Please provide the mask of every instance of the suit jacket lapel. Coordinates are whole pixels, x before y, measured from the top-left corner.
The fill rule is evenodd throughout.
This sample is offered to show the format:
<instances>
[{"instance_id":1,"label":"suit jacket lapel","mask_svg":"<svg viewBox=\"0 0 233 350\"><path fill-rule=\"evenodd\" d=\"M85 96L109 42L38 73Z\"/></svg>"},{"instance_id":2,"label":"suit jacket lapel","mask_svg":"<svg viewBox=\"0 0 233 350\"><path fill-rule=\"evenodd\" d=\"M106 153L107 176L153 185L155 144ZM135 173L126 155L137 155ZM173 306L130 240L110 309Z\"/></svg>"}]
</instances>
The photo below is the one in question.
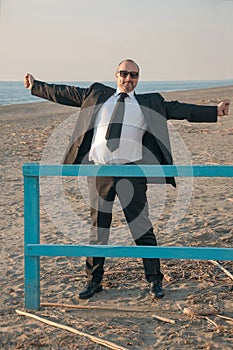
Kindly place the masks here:
<instances>
[{"instance_id":1,"label":"suit jacket lapel","mask_svg":"<svg viewBox=\"0 0 233 350\"><path fill-rule=\"evenodd\" d=\"M98 94L95 101L94 107L92 111L92 113L90 113L89 128L94 126L94 122L97 115L97 114L104 103L114 94L116 90L114 89L105 89L103 86L103 88Z\"/></svg>"},{"instance_id":2,"label":"suit jacket lapel","mask_svg":"<svg viewBox=\"0 0 233 350\"><path fill-rule=\"evenodd\" d=\"M78 112L77 121L66 152L63 162L66 164L72 164L76 157L79 148L83 141L85 135L90 133L94 126L94 122L97 114L103 104L116 90L105 86L104 86L97 90L93 90L93 94L90 95L84 102L80 111Z\"/></svg>"}]
</instances>

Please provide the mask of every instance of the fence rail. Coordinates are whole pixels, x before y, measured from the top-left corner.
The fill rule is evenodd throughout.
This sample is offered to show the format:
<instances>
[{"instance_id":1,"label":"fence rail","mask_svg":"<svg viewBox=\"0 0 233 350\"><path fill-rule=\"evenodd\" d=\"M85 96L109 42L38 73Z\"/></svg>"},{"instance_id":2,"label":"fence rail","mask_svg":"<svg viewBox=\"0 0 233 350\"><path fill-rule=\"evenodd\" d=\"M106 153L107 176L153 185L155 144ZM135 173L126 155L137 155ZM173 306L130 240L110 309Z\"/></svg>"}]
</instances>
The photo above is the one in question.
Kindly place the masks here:
<instances>
[{"instance_id":1,"label":"fence rail","mask_svg":"<svg viewBox=\"0 0 233 350\"><path fill-rule=\"evenodd\" d=\"M24 185L24 253L25 297L25 307L28 309L34 309L38 310L40 307L40 256L95 256L118 257L133 257L179 259L222 260L233 260L233 248L197 247L172 247L104 246L57 245L48 245L40 244L40 199L39 178L45 176L116 176L127 177L132 176L161 177L233 177L233 165L174 165L170 166L148 165L106 165L102 166L90 165L45 165L29 163L23 165Z\"/></svg>"}]
</instances>

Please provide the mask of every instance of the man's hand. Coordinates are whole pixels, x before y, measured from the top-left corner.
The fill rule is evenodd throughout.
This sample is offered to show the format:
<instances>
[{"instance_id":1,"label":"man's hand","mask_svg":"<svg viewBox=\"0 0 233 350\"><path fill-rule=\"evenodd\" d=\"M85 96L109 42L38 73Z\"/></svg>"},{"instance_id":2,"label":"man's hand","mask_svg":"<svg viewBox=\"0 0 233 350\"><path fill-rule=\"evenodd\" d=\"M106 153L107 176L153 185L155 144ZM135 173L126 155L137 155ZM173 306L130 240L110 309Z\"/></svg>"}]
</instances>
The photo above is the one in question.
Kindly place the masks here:
<instances>
[{"instance_id":1,"label":"man's hand","mask_svg":"<svg viewBox=\"0 0 233 350\"><path fill-rule=\"evenodd\" d=\"M31 90L35 79L34 78L31 74L27 73L24 78L24 86L27 88Z\"/></svg>"},{"instance_id":2,"label":"man's hand","mask_svg":"<svg viewBox=\"0 0 233 350\"><path fill-rule=\"evenodd\" d=\"M218 116L221 116L228 115L229 111L229 110L230 101L228 100L223 100L225 101L221 101L217 106L218 114Z\"/></svg>"}]
</instances>

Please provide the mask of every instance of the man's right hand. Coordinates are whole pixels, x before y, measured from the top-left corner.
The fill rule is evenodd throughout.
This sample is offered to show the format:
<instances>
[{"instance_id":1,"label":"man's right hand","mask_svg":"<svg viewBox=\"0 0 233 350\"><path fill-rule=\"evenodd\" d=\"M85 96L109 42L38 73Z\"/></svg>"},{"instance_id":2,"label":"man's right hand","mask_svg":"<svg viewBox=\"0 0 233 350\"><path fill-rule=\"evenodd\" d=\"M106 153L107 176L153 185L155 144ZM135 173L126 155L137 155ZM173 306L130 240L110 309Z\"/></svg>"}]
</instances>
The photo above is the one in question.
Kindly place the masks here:
<instances>
[{"instance_id":1,"label":"man's right hand","mask_svg":"<svg viewBox=\"0 0 233 350\"><path fill-rule=\"evenodd\" d=\"M35 79L34 78L30 73L27 73L24 77L24 86L27 88L31 90Z\"/></svg>"}]
</instances>

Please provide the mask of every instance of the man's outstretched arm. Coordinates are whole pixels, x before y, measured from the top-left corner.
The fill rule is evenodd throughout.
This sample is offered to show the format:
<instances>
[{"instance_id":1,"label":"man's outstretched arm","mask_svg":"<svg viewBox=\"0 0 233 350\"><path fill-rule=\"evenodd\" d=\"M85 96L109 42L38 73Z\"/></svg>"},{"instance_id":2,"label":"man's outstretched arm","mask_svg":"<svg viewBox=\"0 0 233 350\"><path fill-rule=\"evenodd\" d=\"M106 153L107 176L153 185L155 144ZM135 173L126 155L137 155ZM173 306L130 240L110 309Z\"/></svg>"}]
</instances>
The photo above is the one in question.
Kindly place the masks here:
<instances>
[{"instance_id":1,"label":"man's outstretched arm","mask_svg":"<svg viewBox=\"0 0 233 350\"><path fill-rule=\"evenodd\" d=\"M186 119L191 122L217 122L217 116L223 116L228 115L229 111L230 101L227 99L223 99L219 104L215 106L205 105L200 105L183 103L178 101L163 101L163 105L166 111L167 119L177 119L179 120Z\"/></svg>"},{"instance_id":2,"label":"man's outstretched arm","mask_svg":"<svg viewBox=\"0 0 233 350\"><path fill-rule=\"evenodd\" d=\"M80 107L87 96L89 92L89 88L82 88L73 86L56 84L49 84L45 82L35 79L34 76L29 73L27 73L24 78L24 86L31 91L32 95L57 103L70 106Z\"/></svg>"}]
</instances>

